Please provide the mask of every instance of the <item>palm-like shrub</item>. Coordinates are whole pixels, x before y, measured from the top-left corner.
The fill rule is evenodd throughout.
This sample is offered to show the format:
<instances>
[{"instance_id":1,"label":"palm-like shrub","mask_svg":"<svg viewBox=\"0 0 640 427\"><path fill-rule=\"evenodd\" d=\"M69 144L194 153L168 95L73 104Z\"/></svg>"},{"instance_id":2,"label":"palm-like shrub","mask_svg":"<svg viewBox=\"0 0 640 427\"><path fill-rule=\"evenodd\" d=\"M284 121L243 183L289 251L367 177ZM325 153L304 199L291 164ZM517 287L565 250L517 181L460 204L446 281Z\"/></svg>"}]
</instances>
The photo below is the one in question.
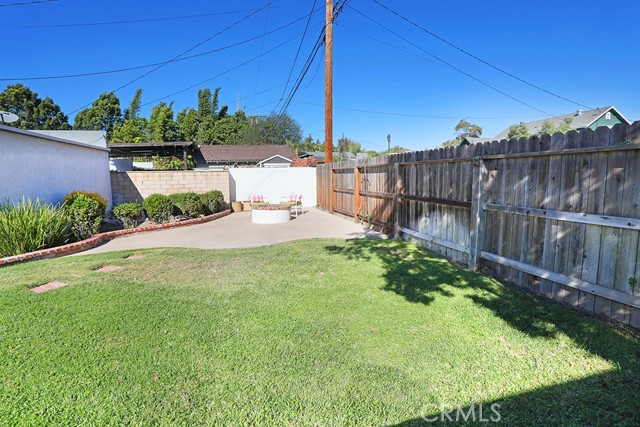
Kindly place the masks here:
<instances>
[{"instance_id":1,"label":"palm-like shrub","mask_svg":"<svg viewBox=\"0 0 640 427\"><path fill-rule=\"evenodd\" d=\"M17 203L8 202L0 205L0 256L5 257L53 247L66 243L68 236L67 232L69 219L65 210L53 205L44 203L38 200L34 201L24 199Z\"/></svg>"}]
</instances>

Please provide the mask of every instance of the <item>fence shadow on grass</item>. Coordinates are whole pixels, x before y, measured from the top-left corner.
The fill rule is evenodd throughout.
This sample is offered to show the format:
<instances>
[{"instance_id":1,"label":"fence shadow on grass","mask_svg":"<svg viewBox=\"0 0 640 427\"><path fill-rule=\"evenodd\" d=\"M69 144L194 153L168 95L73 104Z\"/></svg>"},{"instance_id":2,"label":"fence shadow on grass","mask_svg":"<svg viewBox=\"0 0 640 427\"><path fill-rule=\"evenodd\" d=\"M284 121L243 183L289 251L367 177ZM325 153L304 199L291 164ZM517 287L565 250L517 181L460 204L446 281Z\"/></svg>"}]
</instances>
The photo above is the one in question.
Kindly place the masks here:
<instances>
[{"instance_id":1,"label":"fence shadow on grass","mask_svg":"<svg viewBox=\"0 0 640 427\"><path fill-rule=\"evenodd\" d=\"M328 253L354 259L382 263L384 284L383 289L401 295L408 301L428 306L438 298L452 298L451 287L464 289L464 298L490 311L516 329L532 337L543 339L551 339L562 333L590 353L613 362L619 368L614 371L505 398L498 402L517 416L509 416L511 425L614 425L604 417L614 414L619 425L639 425L637 404L640 400L640 338L638 334L618 325L607 323L547 300L516 287L503 284L456 266L435 254L409 244L369 239L353 239L339 245L331 245L324 247ZM418 418L398 424L404 426L433 424ZM587 418L577 418L566 412L572 410L594 417L591 424ZM478 402L489 407L492 402ZM624 418L635 417L634 423Z\"/></svg>"}]
</instances>

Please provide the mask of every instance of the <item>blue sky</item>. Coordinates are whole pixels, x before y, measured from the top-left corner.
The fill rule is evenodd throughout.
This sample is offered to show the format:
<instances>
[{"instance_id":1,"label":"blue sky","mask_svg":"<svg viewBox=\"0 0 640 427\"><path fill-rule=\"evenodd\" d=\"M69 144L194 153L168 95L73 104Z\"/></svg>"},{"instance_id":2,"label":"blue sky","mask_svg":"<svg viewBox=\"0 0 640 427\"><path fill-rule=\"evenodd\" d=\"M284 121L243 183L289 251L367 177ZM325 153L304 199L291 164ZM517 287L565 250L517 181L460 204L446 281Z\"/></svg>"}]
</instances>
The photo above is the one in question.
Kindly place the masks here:
<instances>
[{"instance_id":1,"label":"blue sky","mask_svg":"<svg viewBox=\"0 0 640 427\"><path fill-rule=\"evenodd\" d=\"M432 148L453 136L453 127L462 117L483 127L483 136L492 137L512 123L567 113L583 107L542 92L496 71L438 40L368 0L350 0L334 27L334 139L343 134L362 143L366 149L385 150L387 134L391 134L392 144L414 149ZM520 78L590 108L614 104L629 120L640 119L640 91L637 19L640 3L628 0L609 4L588 0L518 2L501 0L432 2L378 0L395 11L463 49ZM0 34L3 44L0 78L31 77L83 73L130 67L169 60L267 4L269 0L228 2L194 1L97 1L61 0L48 3L0 8ZM250 114L269 114L276 108L296 54L313 1L274 0L269 6L193 50L188 55L210 51L255 37L299 19L292 25L245 44L165 66L117 92L124 107L137 87L143 88L143 114L147 115L158 98L175 101L174 112L196 104L197 88L221 86L221 101L233 111L240 105ZM96 98L100 93L114 90L150 70L144 69L83 78L22 81L43 96L51 96L68 115ZM319 54L287 110L313 138L324 139L324 84L323 57ZM324 22L324 0L317 0L292 78L298 77ZM208 16L125 24L53 27L43 26L202 15ZM506 96L441 63L435 56L512 97ZM374 19L406 40L375 24ZM0 89L14 82L0 81ZM238 66L262 54L261 58ZM194 85L190 90L171 95ZM15 0L1 0L2 5Z\"/></svg>"}]
</instances>

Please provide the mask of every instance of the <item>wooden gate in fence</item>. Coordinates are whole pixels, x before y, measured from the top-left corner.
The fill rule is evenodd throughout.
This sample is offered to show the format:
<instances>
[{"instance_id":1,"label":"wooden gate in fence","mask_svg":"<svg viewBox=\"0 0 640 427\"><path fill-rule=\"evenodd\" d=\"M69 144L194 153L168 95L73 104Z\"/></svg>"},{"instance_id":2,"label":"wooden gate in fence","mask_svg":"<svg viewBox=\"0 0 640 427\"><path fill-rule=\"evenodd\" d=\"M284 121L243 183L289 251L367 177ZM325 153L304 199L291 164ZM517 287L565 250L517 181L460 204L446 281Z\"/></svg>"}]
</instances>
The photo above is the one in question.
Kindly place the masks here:
<instances>
[{"instance_id":1,"label":"wooden gate in fence","mask_svg":"<svg viewBox=\"0 0 640 427\"><path fill-rule=\"evenodd\" d=\"M321 165L317 167L318 205L329 212L345 215L383 229L390 235L416 240L428 248L474 270L485 268L502 278L559 301L640 328L640 121L630 125L620 124L610 129L606 127L549 135L378 157L358 162L352 161Z\"/></svg>"}]
</instances>

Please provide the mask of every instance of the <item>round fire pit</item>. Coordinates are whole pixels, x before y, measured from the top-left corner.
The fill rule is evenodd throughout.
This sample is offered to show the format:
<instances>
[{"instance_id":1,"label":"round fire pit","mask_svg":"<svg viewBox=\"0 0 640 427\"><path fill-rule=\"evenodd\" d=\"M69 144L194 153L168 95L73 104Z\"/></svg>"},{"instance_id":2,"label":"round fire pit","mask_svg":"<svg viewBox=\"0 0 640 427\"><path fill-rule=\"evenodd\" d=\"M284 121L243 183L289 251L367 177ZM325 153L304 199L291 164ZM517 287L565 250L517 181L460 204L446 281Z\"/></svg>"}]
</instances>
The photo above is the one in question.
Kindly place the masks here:
<instances>
[{"instance_id":1,"label":"round fire pit","mask_svg":"<svg viewBox=\"0 0 640 427\"><path fill-rule=\"evenodd\" d=\"M256 224L276 224L289 222L291 218L290 209L291 209L290 205L282 204L265 204L261 205L259 204L252 206L251 212L252 222Z\"/></svg>"}]
</instances>

